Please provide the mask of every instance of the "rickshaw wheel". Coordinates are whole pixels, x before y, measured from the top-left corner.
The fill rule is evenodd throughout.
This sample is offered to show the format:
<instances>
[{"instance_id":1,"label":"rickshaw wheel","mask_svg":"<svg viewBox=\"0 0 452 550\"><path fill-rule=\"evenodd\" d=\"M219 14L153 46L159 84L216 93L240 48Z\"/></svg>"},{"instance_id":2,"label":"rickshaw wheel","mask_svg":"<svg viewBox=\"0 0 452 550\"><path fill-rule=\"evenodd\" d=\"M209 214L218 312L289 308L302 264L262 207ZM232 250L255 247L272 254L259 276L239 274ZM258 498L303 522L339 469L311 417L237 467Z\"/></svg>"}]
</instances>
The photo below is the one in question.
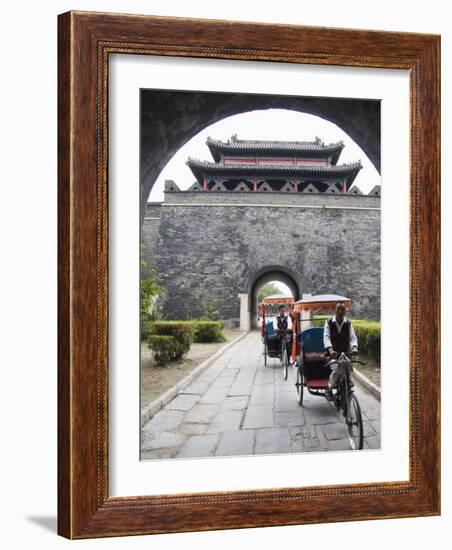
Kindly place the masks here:
<instances>
[{"instance_id":1,"label":"rickshaw wheel","mask_svg":"<svg viewBox=\"0 0 452 550\"><path fill-rule=\"evenodd\" d=\"M351 418L351 423L347 423L347 425L351 447L354 450L361 450L363 447L363 425L362 416L359 403L357 397L352 393L349 398L348 404L347 417Z\"/></svg>"},{"instance_id":2,"label":"rickshaw wheel","mask_svg":"<svg viewBox=\"0 0 452 550\"><path fill-rule=\"evenodd\" d=\"M264 344L264 366L267 366L267 346L268 345Z\"/></svg>"},{"instance_id":3,"label":"rickshaw wheel","mask_svg":"<svg viewBox=\"0 0 452 550\"><path fill-rule=\"evenodd\" d=\"M287 351L285 350L283 351L282 362L284 370L283 375L284 373L284 380L287 380L288 376L288 360Z\"/></svg>"},{"instance_id":4,"label":"rickshaw wheel","mask_svg":"<svg viewBox=\"0 0 452 550\"><path fill-rule=\"evenodd\" d=\"M303 402L304 390L303 382L301 372L300 374L300 369L297 365L296 385L297 397L297 401L300 406L302 406Z\"/></svg>"}]
</instances>

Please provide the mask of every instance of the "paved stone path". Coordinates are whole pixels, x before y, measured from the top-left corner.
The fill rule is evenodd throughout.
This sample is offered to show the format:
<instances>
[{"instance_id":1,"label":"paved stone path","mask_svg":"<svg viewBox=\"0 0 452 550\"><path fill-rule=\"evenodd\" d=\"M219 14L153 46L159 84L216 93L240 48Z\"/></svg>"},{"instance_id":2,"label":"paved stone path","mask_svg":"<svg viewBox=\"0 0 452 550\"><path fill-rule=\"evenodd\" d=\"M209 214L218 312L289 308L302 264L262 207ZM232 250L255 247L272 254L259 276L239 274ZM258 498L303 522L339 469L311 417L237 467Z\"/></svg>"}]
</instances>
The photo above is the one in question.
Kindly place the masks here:
<instances>
[{"instance_id":1,"label":"paved stone path","mask_svg":"<svg viewBox=\"0 0 452 550\"><path fill-rule=\"evenodd\" d=\"M349 450L350 446L344 419L330 407L324 398L312 396L305 391L303 407L298 406L292 372L286 382L283 377L283 370L279 360L271 358L265 368L263 361L261 338L259 332L252 332L230 348L161 410L154 415L142 429L141 459L153 459L243 455L336 450ZM362 410L364 422L364 448L380 448L380 403L374 397L355 386Z\"/></svg>"}]
</instances>

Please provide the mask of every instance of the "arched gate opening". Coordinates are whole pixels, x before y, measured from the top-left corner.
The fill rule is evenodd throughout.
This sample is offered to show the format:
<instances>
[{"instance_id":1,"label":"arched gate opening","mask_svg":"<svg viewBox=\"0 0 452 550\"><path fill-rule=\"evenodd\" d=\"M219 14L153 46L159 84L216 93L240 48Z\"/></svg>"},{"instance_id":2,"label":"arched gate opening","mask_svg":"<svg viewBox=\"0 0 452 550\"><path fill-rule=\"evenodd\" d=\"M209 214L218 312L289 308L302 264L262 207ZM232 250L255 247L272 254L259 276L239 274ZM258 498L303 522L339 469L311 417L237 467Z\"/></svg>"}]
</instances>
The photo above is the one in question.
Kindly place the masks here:
<instances>
[{"instance_id":1,"label":"arched gate opening","mask_svg":"<svg viewBox=\"0 0 452 550\"><path fill-rule=\"evenodd\" d=\"M248 296L248 301L249 325L251 329L258 329L257 318L257 309L258 303L257 298L259 289L269 282L280 282L287 288L290 295L296 300L301 299L300 290L297 276L285 267L281 266L269 266L259 271L255 276L250 286Z\"/></svg>"}]
</instances>

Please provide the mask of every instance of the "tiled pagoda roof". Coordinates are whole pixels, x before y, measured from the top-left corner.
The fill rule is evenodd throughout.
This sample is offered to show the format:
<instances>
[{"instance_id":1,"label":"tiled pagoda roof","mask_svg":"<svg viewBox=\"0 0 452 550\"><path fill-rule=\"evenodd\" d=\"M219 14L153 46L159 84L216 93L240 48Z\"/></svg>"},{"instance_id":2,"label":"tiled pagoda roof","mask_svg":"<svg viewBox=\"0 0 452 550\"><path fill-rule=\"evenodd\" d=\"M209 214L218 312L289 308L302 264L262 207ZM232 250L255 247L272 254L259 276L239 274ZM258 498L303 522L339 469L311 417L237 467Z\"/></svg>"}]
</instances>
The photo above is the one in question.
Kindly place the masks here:
<instances>
[{"instance_id":1,"label":"tiled pagoda roof","mask_svg":"<svg viewBox=\"0 0 452 550\"><path fill-rule=\"evenodd\" d=\"M287 141L265 140L240 140L233 136L226 143L208 136L206 143L215 161L218 162L221 160L221 154L248 154L299 155L304 154L321 157L332 155L332 164L336 164L344 145L342 141L336 143L326 144L318 138L314 141Z\"/></svg>"}]
</instances>

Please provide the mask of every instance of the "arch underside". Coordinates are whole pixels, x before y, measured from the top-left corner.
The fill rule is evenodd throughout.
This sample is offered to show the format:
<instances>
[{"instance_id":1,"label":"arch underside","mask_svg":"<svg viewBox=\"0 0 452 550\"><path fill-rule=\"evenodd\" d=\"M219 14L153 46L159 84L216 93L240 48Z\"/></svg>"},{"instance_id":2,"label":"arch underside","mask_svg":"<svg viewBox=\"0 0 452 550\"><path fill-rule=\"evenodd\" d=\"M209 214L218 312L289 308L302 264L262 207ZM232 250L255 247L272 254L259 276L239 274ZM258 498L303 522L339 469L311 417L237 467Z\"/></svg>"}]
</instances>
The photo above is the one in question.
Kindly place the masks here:
<instances>
[{"instance_id":1,"label":"arch underside","mask_svg":"<svg viewBox=\"0 0 452 550\"><path fill-rule=\"evenodd\" d=\"M286 109L315 115L334 123L344 131L361 147L375 167L380 173L380 103L376 100L267 95L263 94L223 93L179 91L143 90L141 94L141 135L140 174L141 212L143 218L144 208L152 188L161 171L172 157L185 143L202 130L212 124L230 116L255 110L276 109Z\"/></svg>"}]
</instances>

